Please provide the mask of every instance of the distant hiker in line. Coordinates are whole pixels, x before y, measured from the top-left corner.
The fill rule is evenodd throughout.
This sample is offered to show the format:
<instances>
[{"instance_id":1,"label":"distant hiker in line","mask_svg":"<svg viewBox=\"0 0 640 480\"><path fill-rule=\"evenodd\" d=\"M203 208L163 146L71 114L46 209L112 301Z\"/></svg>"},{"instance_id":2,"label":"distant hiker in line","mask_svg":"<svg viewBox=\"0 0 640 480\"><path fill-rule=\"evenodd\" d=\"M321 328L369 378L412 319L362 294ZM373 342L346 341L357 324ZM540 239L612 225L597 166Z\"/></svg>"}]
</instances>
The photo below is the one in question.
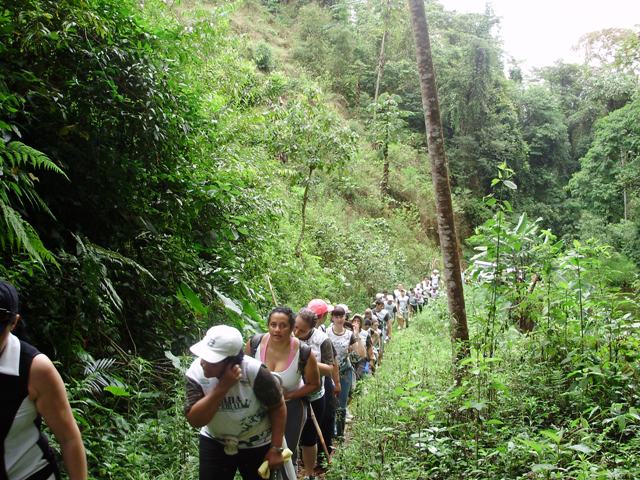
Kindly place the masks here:
<instances>
[{"instance_id":1,"label":"distant hiker in line","mask_svg":"<svg viewBox=\"0 0 640 480\"><path fill-rule=\"evenodd\" d=\"M14 286L0 280L0 388L2 392L2 412L1 429L3 454L0 478L11 480L33 479L52 480L60 478L54 455L40 429L42 417L61 446L64 464L70 480L86 480L88 475L86 456L80 432L73 416L62 379L52 362L31 345L18 339L12 332L20 320L18 294Z\"/></svg>"},{"instance_id":2,"label":"distant hiker in line","mask_svg":"<svg viewBox=\"0 0 640 480\"><path fill-rule=\"evenodd\" d=\"M381 338L382 348L380 352L382 353L383 351L384 342L388 339L391 339L391 316L388 311L384 308L385 304L383 300L380 299L375 301L375 309L373 313L377 318L379 323L379 327L382 333Z\"/></svg>"},{"instance_id":3,"label":"distant hiker in line","mask_svg":"<svg viewBox=\"0 0 640 480\"><path fill-rule=\"evenodd\" d=\"M409 325L409 297L404 289L401 289L398 297L396 297L396 302L398 310L398 324L399 328L408 327Z\"/></svg>"},{"instance_id":4,"label":"distant hiker in line","mask_svg":"<svg viewBox=\"0 0 640 480\"><path fill-rule=\"evenodd\" d=\"M336 413L336 435L340 437L344 434L346 415L347 401L351 389L353 377L353 368L348 353L354 350L361 357L365 357L366 353L359 336L352 331L345 328L345 321L347 314L347 310L342 306L337 306L332 312L332 324L327 330L327 334L333 345L336 351L340 374L341 394L340 392L338 407Z\"/></svg>"},{"instance_id":5,"label":"distant hiker in line","mask_svg":"<svg viewBox=\"0 0 640 480\"><path fill-rule=\"evenodd\" d=\"M386 296L386 303L385 301L384 307L389 313L391 320L394 321L396 320L396 315L398 311L394 296L390 294Z\"/></svg>"},{"instance_id":6,"label":"distant hiker in line","mask_svg":"<svg viewBox=\"0 0 640 480\"><path fill-rule=\"evenodd\" d=\"M340 377L339 372L335 349L333 348L332 375L324 378L325 399L323 419L320 424L327 448L330 453L332 452L333 439L335 434L335 424L337 404L337 398L341 393ZM313 311L318 316L316 328L326 334L327 330L326 320L329 318L329 314L333 311L333 307L328 304L322 299L314 299L309 302L307 308Z\"/></svg>"},{"instance_id":7,"label":"distant hiker in line","mask_svg":"<svg viewBox=\"0 0 640 480\"><path fill-rule=\"evenodd\" d=\"M242 334L236 329L225 325L218 325L209 329L203 339L189 349L197 356L186 373L187 378L185 411L187 419L192 426L201 427L199 441L199 480L233 480L238 469L244 480L259 480L258 469L264 460L268 461L270 469L274 471L283 465L283 443L286 418L286 407L278 381L258 360L244 355Z\"/></svg>"},{"instance_id":8,"label":"distant hiker in line","mask_svg":"<svg viewBox=\"0 0 640 480\"><path fill-rule=\"evenodd\" d=\"M440 285L440 277L439 270L437 269L433 269L431 276L430 284L431 286L432 291L432 295L434 298L437 296Z\"/></svg>"},{"instance_id":9,"label":"distant hiker in line","mask_svg":"<svg viewBox=\"0 0 640 480\"><path fill-rule=\"evenodd\" d=\"M409 301L409 316L412 317L416 315L417 313L417 304L416 289L412 288L411 287L408 293Z\"/></svg>"},{"instance_id":10,"label":"distant hiker in line","mask_svg":"<svg viewBox=\"0 0 640 480\"><path fill-rule=\"evenodd\" d=\"M276 378L280 380L287 409L287 420L285 430L285 435L287 446L293 453L292 462L296 465L297 449L303 427L307 419L307 396L320 388L320 379L317 362L310 347L293 336L295 317L293 311L287 307L276 307L270 312L267 320L268 326L268 333L254 335L245 346L245 352L258 360L268 368Z\"/></svg>"},{"instance_id":11,"label":"distant hiker in line","mask_svg":"<svg viewBox=\"0 0 640 480\"><path fill-rule=\"evenodd\" d=\"M371 339L370 330L372 323L370 319L366 322L363 322L363 317L357 314L353 316L352 321L354 334L359 335L365 350L365 357L359 357L354 365L356 379L359 380L371 371L371 362L374 358L372 341Z\"/></svg>"},{"instance_id":12,"label":"distant hiker in line","mask_svg":"<svg viewBox=\"0 0 640 480\"><path fill-rule=\"evenodd\" d=\"M315 327L318 318L315 312L308 308L302 308L295 319L295 336L303 343L310 347L316 360L321 376L329 379L329 383L332 385L334 354L333 347L326 333ZM300 441L306 479L315 479L314 472L317 460L319 436L310 411L306 423L303 429ZM333 385L330 392L326 390L326 383L321 380L319 389L309 395L309 401L319 427L326 423L324 418L328 415L327 404L334 401L333 394ZM323 434L326 448L330 448L330 438Z\"/></svg>"}]
</instances>

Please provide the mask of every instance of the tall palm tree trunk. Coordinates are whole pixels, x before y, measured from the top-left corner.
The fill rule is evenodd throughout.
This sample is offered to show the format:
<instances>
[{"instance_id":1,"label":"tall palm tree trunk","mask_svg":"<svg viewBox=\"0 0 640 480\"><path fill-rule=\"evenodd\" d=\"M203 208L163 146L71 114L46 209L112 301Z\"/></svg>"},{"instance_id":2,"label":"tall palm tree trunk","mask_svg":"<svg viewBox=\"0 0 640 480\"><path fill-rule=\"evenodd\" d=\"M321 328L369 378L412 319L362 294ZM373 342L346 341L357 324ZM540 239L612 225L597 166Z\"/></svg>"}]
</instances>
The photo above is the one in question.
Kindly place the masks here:
<instances>
[{"instance_id":1,"label":"tall palm tree trunk","mask_svg":"<svg viewBox=\"0 0 640 480\"><path fill-rule=\"evenodd\" d=\"M446 287L451 324L451 336L455 351L454 364L458 365L460 359L469 355L469 337L464 300L458 244L455 228L447 159L445 153L444 142L435 77L424 4L424 0L408 0L415 44L428 144L438 219L439 236L443 259ZM456 376L459 380L460 370L456 368Z\"/></svg>"}]
</instances>

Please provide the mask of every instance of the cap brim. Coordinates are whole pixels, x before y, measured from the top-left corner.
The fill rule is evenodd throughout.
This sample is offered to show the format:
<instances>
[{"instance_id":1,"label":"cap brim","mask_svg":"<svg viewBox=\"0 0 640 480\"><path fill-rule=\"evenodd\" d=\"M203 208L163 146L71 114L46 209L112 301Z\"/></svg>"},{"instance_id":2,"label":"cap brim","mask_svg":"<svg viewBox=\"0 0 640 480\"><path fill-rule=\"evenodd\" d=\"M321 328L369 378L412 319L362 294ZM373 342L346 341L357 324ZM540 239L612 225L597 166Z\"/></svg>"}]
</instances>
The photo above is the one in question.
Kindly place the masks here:
<instances>
[{"instance_id":1,"label":"cap brim","mask_svg":"<svg viewBox=\"0 0 640 480\"><path fill-rule=\"evenodd\" d=\"M201 341L190 347L190 351L196 356L204 360L209 363L219 363L227 357L218 353L212 352L204 341Z\"/></svg>"}]
</instances>

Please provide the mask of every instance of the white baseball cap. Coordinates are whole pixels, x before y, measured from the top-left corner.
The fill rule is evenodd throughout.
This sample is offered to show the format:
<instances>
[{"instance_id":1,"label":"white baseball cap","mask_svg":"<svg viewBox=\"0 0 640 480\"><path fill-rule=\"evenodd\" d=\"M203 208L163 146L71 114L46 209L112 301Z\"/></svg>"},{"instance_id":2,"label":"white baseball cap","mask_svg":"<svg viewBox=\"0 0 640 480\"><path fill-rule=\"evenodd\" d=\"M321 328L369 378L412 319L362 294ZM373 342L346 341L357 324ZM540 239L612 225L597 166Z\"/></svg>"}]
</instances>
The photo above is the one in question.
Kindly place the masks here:
<instances>
[{"instance_id":1,"label":"white baseball cap","mask_svg":"<svg viewBox=\"0 0 640 480\"><path fill-rule=\"evenodd\" d=\"M217 325L209 329L203 339L190 347L190 351L195 355L209 363L217 363L228 357L235 356L239 354L243 346L243 340L240 331L233 327L225 325Z\"/></svg>"}]
</instances>

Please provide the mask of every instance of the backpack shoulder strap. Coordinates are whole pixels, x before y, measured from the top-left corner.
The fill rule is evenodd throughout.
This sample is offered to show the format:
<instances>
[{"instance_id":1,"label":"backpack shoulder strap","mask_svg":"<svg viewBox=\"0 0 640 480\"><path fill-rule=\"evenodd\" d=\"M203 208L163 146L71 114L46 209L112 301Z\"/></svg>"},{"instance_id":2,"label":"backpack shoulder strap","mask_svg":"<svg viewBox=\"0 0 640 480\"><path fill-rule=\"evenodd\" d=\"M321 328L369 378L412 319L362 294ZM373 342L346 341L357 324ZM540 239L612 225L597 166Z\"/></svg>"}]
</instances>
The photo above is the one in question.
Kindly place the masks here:
<instances>
[{"instance_id":1,"label":"backpack shoulder strap","mask_svg":"<svg viewBox=\"0 0 640 480\"><path fill-rule=\"evenodd\" d=\"M256 333L251 337L250 344L251 356L254 358L261 341L265 334L263 333Z\"/></svg>"},{"instance_id":2,"label":"backpack shoulder strap","mask_svg":"<svg viewBox=\"0 0 640 480\"><path fill-rule=\"evenodd\" d=\"M312 350L310 346L307 345L300 342L300 349L298 365L298 370L300 374L304 377L304 373L306 366L308 360Z\"/></svg>"}]
</instances>

